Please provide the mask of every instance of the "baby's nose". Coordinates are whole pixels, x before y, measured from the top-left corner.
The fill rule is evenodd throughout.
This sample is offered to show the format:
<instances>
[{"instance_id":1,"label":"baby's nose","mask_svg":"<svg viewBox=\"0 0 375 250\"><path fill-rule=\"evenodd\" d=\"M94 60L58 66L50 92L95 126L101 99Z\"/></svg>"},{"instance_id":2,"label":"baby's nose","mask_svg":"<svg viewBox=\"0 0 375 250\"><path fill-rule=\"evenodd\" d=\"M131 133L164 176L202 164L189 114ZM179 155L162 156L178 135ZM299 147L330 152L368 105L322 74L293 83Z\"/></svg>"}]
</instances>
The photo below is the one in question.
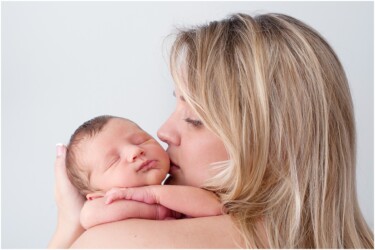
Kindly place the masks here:
<instances>
[{"instance_id":1,"label":"baby's nose","mask_svg":"<svg viewBox=\"0 0 375 250\"><path fill-rule=\"evenodd\" d=\"M129 149L129 153L127 157L128 162L133 162L138 158L145 154L144 150L142 148L134 146Z\"/></svg>"}]
</instances>

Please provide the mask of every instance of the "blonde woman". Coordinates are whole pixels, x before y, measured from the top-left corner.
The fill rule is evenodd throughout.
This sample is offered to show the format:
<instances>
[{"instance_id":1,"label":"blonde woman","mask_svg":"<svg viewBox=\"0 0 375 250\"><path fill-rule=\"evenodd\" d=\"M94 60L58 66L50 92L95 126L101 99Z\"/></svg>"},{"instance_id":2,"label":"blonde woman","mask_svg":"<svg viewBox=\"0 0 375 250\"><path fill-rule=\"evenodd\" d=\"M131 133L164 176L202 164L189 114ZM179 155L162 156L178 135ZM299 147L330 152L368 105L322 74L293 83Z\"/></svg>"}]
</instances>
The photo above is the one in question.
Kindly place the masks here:
<instances>
[{"instance_id":1,"label":"blonde woman","mask_svg":"<svg viewBox=\"0 0 375 250\"><path fill-rule=\"evenodd\" d=\"M363 218L357 202L355 175L355 128L352 101L346 76L336 55L324 39L309 26L291 17L279 14L270 14L253 17L243 14L236 14L227 19L178 33L171 51L171 70L175 80L176 109L158 132L158 137L169 145L167 152L172 160L170 184L202 187L216 192L225 208L226 214L220 216L169 221L131 220L105 224L83 232L76 220L82 201L66 178L64 162L64 148L59 148L59 155L55 164L57 181L56 196L59 209L59 221L56 233L50 244L51 247L66 247L149 248L233 248L237 247L260 248L373 248L373 234Z\"/></svg>"}]
</instances>

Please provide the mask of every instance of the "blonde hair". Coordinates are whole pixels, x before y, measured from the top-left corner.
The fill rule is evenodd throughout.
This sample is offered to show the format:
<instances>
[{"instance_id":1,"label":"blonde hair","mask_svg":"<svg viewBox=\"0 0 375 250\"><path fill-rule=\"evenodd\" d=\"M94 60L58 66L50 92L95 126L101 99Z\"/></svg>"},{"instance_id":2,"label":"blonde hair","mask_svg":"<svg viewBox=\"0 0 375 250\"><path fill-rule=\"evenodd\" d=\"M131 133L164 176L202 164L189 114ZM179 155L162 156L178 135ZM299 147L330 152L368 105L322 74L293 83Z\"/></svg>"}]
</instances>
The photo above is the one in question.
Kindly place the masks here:
<instances>
[{"instance_id":1,"label":"blonde hair","mask_svg":"<svg viewBox=\"0 0 375 250\"><path fill-rule=\"evenodd\" d=\"M208 181L207 186L219 194L227 211L236 221L247 247L296 248L373 248L373 234L367 225L358 206L355 181L356 147L354 116L349 86L343 69L335 53L325 40L313 29L300 21L282 14L269 14L253 17L243 14L236 14L226 19L179 32L171 50L171 70L178 89L206 126L222 139L231 159L213 179ZM260 234L263 229L266 239Z\"/></svg>"}]
</instances>

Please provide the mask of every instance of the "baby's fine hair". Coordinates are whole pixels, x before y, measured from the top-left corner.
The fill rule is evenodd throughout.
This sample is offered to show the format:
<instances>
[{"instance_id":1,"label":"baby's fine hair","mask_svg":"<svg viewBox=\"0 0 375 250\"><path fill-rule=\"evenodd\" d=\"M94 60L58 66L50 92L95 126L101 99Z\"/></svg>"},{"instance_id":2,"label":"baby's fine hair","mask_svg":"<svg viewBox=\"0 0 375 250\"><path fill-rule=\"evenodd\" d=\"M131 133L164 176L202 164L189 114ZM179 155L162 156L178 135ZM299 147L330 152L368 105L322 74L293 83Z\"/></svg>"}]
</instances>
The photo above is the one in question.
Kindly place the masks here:
<instances>
[{"instance_id":1,"label":"baby's fine hair","mask_svg":"<svg viewBox=\"0 0 375 250\"><path fill-rule=\"evenodd\" d=\"M85 196L89 193L95 191L90 185L89 182L88 173L85 171L83 169L79 159L79 146L81 141L85 139L90 138L94 136L99 133L108 122L110 120L117 117L109 115L101 115L89 120L85 122L75 130L71 137L68 145L67 146L66 159L66 163L67 173L70 180L74 186L78 189L81 194Z\"/></svg>"}]
</instances>

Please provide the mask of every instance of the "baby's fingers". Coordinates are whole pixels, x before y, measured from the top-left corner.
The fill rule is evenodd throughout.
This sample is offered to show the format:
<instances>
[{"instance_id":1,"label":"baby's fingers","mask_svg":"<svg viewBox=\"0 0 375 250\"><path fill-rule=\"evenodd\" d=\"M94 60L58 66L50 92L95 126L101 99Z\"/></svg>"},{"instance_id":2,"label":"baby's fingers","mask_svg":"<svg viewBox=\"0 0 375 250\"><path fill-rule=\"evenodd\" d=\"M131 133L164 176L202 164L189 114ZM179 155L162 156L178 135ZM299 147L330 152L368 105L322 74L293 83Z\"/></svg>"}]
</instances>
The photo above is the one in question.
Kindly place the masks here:
<instances>
[{"instance_id":1,"label":"baby's fingers","mask_svg":"<svg viewBox=\"0 0 375 250\"><path fill-rule=\"evenodd\" d=\"M106 193L105 198L106 196L105 204L109 204L113 202L114 201L125 198L126 189L112 189Z\"/></svg>"}]
</instances>

